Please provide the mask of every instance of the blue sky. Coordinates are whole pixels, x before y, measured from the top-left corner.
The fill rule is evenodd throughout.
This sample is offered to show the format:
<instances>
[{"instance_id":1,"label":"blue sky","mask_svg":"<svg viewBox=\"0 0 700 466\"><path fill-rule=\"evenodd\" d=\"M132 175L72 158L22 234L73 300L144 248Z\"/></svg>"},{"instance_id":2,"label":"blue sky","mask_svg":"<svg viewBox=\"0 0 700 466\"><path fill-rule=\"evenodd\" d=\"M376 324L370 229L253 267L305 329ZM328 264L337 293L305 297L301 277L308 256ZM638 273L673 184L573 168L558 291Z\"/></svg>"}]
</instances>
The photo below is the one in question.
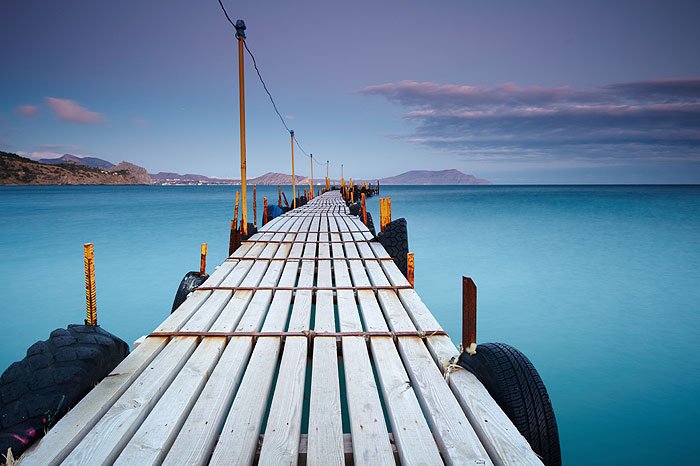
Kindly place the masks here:
<instances>
[{"instance_id":1,"label":"blue sky","mask_svg":"<svg viewBox=\"0 0 700 466\"><path fill-rule=\"evenodd\" d=\"M700 175L700 3L691 1L488 2L484 1L294 1L225 2L232 17L246 19L248 43L288 125L295 130L303 146L321 160L329 160L336 177L342 162L348 176L374 179L412 169L458 169L498 183L699 183ZM3 26L0 31L0 149L38 156L67 153L135 162L152 172L172 171L238 178L238 111L235 39L216 1L149 0L120 2L7 0L0 5ZM289 138L247 62L249 176L272 171L289 172ZM308 174L308 160L299 154L297 173Z\"/></svg>"}]
</instances>

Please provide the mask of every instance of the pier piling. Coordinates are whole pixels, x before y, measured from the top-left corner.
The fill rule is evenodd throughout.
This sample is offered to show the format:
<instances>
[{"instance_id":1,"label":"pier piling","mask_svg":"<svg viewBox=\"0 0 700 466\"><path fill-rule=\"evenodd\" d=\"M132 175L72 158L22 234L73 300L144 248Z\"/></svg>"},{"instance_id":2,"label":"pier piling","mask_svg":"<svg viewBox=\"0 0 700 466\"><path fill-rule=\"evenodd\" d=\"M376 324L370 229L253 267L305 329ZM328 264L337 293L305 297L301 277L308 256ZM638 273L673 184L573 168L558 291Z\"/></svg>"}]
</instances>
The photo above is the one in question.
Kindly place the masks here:
<instances>
[{"instance_id":1,"label":"pier piling","mask_svg":"<svg viewBox=\"0 0 700 466\"><path fill-rule=\"evenodd\" d=\"M476 316L477 294L477 288L474 282L471 278L462 276L462 350L473 355L476 351Z\"/></svg>"},{"instance_id":2,"label":"pier piling","mask_svg":"<svg viewBox=\"0 0 700 466\"><path fill-rule=\"evenodd\" d=\"M94 266L94 247L92 243L85 243L84 248L85 276L86 300L86 314L85 325L97 326L96 301L95 271Z\"/></svg>"}]
</instances>

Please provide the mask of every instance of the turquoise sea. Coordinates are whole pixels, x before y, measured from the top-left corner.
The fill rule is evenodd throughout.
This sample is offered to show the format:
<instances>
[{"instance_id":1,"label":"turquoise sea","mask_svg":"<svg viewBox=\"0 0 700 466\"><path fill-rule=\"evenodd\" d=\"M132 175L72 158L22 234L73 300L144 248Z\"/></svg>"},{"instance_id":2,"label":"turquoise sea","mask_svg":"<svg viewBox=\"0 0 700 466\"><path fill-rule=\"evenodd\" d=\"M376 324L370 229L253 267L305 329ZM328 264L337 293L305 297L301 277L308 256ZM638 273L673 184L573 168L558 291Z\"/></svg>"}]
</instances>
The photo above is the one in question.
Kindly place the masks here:
<instances>
[{"instance_id":1,"label":"turquoise sea","mask_svg":"<svg viewBox=\"0 0 700 466\"><path fill-rule=\"evenodd\" d=\"M393 218L406 217L409 227L409 244L416 257L416 289L445 328L459 341L460 323L461 275L472 276L478 287L478 341L502 341L516 346L531 358L547 385L559 423L565 465L622 465L695 464L700 456L700 364L696 361L700 346L700 186L541 186L387 187L382 188L382 197L392 197ZM21 357L34 341L46 338L52 329L84 320L83 242L95 244L99 323L129 342L150 331L168 315L177 285L186 271L198 269L200 242L209 242L209 270L226 258L235 187L0 187L0 273L5 284L1 302L3 329L0 345L0 370ZM263 194L276 201L276 188L264 187L257 192L260 206ZM379 219L377 197L367 202L375 219Z\"/></svg>"}]
</instances>

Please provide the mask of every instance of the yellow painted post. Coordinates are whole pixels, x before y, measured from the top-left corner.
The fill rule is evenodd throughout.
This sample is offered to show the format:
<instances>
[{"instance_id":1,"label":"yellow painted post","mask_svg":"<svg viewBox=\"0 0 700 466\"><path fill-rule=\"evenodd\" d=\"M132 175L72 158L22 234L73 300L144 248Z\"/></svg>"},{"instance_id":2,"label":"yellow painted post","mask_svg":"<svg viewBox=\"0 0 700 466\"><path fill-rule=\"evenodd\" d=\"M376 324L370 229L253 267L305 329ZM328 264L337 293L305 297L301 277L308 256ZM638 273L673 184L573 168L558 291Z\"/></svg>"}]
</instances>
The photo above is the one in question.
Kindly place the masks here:
<instances>
[{"instance_id":1,"label":"yellow painted post","mask_svg":"<svg viewBox=\"0 0 700 466\"><path fill-rule=\"evenodd\" d=\"M84 246L85 281L86 297L86 314L85 325L97 326L96 297L95 275L94 262L94 248L92 243L86 243Z\"/></svg>"},{"instance_id":2,"label":"yellow painted post","mask_svg":"<svg viewBox=\"0 0 700 466\"><path fill-rule=\"evenodd\" d=\"M361 205L363 220L363 224L368 225L367 213L366 206L366 202L365 193L361 193Z\"/></svg>"},{"instance_id":3,"label":"yellow painted post","mask_svg":"<svg viewBox=\"0 0 700 466\"><path fill-rule=\"evenodd\" d=\"M201 245L200 258L200 276L204 276L206 273L206 269L207 247L207 243L202 243Z\"/></svg>"},{"instance_id":4,"label":"yellow painted post","mask_svg":"<svg viewBox=\"0 0 700 466\"><path fill-rule=\"evenodd\" d=\"M296 188L295 169L294 144L295 140L294 131L290 129L291 141L291 160L292 182L293 206L294 210L296 207Z\"/></svg>"},{"instance_id":5,"label":"yellow painted post","mask_svg":"<svg viewBox=\"0 0 700 466\"><path fill-rule=\"evenodd\" d=\"M245 109L245 94L244 71L244 42L246 38L245 31L246 27L243 20L237 20L236 25L236 37L238 41L238 63L239 85L239 113L240 135L240 156L241 178L241 216L242 232L244 236L247 236L247 191L246 146Z\"/></svg>"},{"instance_id":6,"label":"yellow painted post","mask_svg":"<svg viewBox=\"0 0 700 466\"><path fill-rule=\"evenodd\" d=\"M268 201L267 197L264 197L264 204L263 202L264 207L262 223L263 227L268 221L268 208L267 210L268 205Z\"/></svg>"},{"instance_id":7,"label":"yellow painted post","mask_svg":"<svg viewBox=\"0 0 700 466\"><path fill-rule=\"evenodd\" d=\"M313 189L314 183L314 173L313 171L314 167L313 154L310 154L310 159L311 175L309 191L310 197L311 200L314 196L314 187Z\"/></svg>"},{"instance_id":8,"label":"yellow painted post","mask_svg":"<svg viewBox=\"0 0 700 466\"><path fill-rule=\"evenodd\" d=\"M329 169L329 162L327 159L326 170L326 191L328 191L330 190L330 186Z\"/></svg>"},{"instance_id":9,"label":"yellow painted post","mask_svg":"<svg viewBox=\"0 0 700 466\"><path fill-rule=\"evenodd\" d=\"M381 231L384 231L386 227L391 221L391 198L380 198L380 227Z\"/></svg>"},{"instance_id":10,"label":"yellow painted post","mask_svg":"<svg viewBox=\"0 0 700 466\"><path fill-rule=\"evenodd\" d=\"M407 256L407 279L411 286L411 287L415 287L414 268L415 270L414 259L414 253L408 253Z\"/></svg>"},{"instance_id":11,"label":"yellow painted post","mask_svg":"<svg viewBox=\"0 0 700 466\"><path fill-rule=\"evenodd\" d=\"M253 206L254 226L257 230L257 204L256 189L256 185L254 185L253 188Z\"/></svg>"}]
</instances>

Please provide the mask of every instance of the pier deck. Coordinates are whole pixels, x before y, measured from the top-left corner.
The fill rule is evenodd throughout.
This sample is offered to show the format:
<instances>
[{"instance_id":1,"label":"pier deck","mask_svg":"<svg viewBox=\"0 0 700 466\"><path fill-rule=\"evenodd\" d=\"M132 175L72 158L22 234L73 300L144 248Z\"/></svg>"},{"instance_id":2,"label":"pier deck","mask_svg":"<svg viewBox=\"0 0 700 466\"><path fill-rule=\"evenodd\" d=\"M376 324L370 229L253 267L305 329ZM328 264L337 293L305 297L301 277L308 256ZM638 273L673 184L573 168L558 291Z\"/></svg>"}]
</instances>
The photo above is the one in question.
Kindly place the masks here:
<instances>
[{"instance_id":1,"label":"pier deck","mask_svg":"<svg viewBox=\"0 0 700 466\"><path fill-rule=\"evenodd\" d=\"M20 460L22 466L64 464L98 465L281 464L541 464L525 440L473 375L448 363L459 352L388 255L358 218L350 215L338 192L333 190L272 221L237 249L201 286Z\"/></svg>"}]
</instances>

